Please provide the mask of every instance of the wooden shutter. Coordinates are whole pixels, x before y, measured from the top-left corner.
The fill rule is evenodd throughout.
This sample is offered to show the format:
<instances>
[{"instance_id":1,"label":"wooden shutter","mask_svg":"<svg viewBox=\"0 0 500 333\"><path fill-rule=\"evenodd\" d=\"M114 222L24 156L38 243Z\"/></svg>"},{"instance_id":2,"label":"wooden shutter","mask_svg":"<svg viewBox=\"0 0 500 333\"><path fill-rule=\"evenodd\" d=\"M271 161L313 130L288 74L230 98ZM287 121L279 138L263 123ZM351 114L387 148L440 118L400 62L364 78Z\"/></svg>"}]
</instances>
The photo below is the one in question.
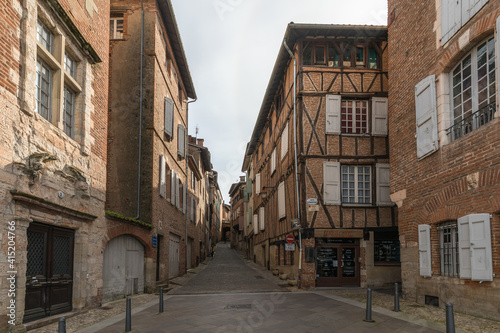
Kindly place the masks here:
<instances>
[{"instance_id":1,"label":"wooden shutter","mask_svg":"<svg viewBox=\"0 0 500 333\"><path fill-rule=\"evenodd\" d=\"M180 209L180 194L179 179L176 173L175 184L175 199L176 207Z\"/></svg>"},{"instance_id":2,"label":"wooden shutter","mask_svg":"<svg viewBox=\"0 0 500 333\"><path fill-rule=\"evenodd\" d=\"M185 215L187 211L187 188L185 183L183 183L182 186L182 199L183 197L182 204L182 210Z\"/></svg>"},{"instance_id":3,"label":"wooden shutter","mask_svg":"<svg viewBox=\"0 0 500 333\"><path fill-rule=\"evenodd\" d=\"M256 184L256 190L255 192L257 195L260 194L261 189L260 178L260 174L259 172L256 176L255 182Z\"/></svg>"},{"instance_id":4,"label":"wooden shutter","mask_svg":"<svg viewBox=\"0 0 500 333\"><path fill-rule=\"evenodd\" d=\"M323 176L324 180L323 189L323 199L325 204L330 205L338 205L341 203L340 196L340 162L323 162Z\"/></svg>"},{"instance_id":5,"label":"wooden shutter","mask_svg":"<svg viewBox=\"0 0 500 333\"><path fill-rule=\"evenodd\" d=\"M286 183L282 182L279 184L278 191L278 209L279 217L280 219L285 217L286 215L285 195L285 184Z\"/></svg>"},{"instance_id":6,"label":"wooden shutter","mask_svg":"<svg viewBox=\"0 0 500 333\"><path fill-rule=\"evenodd\" d=\"M431 75L426 78L417 84L415 88L416 115L417 135L417 157L422 158L438 150L439 146L438 142L437 121L436 92L435 79L435 75Z\"/></svg>"},{"instance_id":7,"label":"wooden shutter","mask_svg":"<svg viewBox=\"0 0 500 333\"><path fill-rule=\"evenodd\" d=\"M470 0L441 0L441 40L442 46L459 30L462 25L462 1L467 2Z\"/></svg>"},{"instance_id":8,"label":"wooden shutter","mask_svg":"<svg viewBox=\"0 0 500 333\"><path fill-rule=\"evenodd\" d=\"M419 254L420 270L420 275L426 277L432 277L431 260L431 254L430 231L430 225L418 225Z\"/></svg>"},{"instance_id":9,"label":"wooden shutter","mask_svg":"<svg viewBox=\"0 0 500 333\"><path fill-rule=\"evenodd\" d=\"M493 281L492 256L490 221L490 214L471 214L469 217L470 245L471 253L471 279L474 281Z\"/></svg>"},{"instance_id":10,"label":"wooden shutter","mask_svg":"<svg viewBox=\"0 0 500 333\"><path fill-rule=\"evenodd\" d=\"M271 174L273 174L276 169L276 148L274 148L272 153L271 156Z\"/></svg>"},{"instance_id":11,"label":"wooden shutter","mask_svg":"<svg viewBox=\"0 0 500 333\"><path fill-rule=\"evenodd\" d=\"M159 183L160 195L161 197L166 198L166 164L165 157L162 155L160 155L160 185Z\"/></svg>"},{"instance_id":12,"label":"wooden shutter","mask_svg":"<svg viewBox=\"0 0 500 333\"><path fill-rule=\"evenodd\" d=\"M185 129L183 125L179 124L178 127L178 139L177 137L178 143L178 155L182 157L186 156L185 155Z\"/></svg>"},{"instance_id":13,"label":"wooden shutter","mask_svg":"<svg viewBox=\"0 0 500 333\"><path fill-rule=\"evenodd\" d=\"M265 229L265 211L264 207L260 207L259 210L259 228L261 231Z\"/></svg>"},{"instance_id":14,"label":"wooden shutter","mask_svg":"<svg viewBox=\"0 0 500 333\"><path fill-rule=\"evenodd\" d=\"M489 1L487 0L462 0L462 18L461 25L465 25L484 5Z\"/></svg>"},{"instance_id":15,"label":"wooden shutter","mask_svg":"<svg viewBox=\"0 0 500 333\"><path fill-rule=\"evenodd\" d=\"M289 143L288 145L289 140L288 129L288 123L287 123L282 133L281 140L281 158L282 160L288 151Z\"/></svg>"},{"instance_id":16,"label":"wooden shutter","mask_svg":"<svg viewBox=\"0 0 500 333\"><path fill-rule=\"evenodd\" d=\"M164 131L169 137L173 137L173 133L174 113L174 106L173 102L170 98L166 97L165 96L164 109Z\"/></svg>"},{"instance_id":17,"label":"wooden shutter","mask_svg":"<svg viewBox=\"0 0 500 333\"><path fill-rule=\"evenodd\" d=\"M459 253L459 267L460 271L459 273L461 279L471 279L471 258L470 239L469 220L469 216L465 216L457 219L457 225Z\"/></svg>"},{"instance_id":18,"label":"wooden shutter","mask_svg":"<svg viewBox=\"0 0 500 333\"><path fill-rule=\"evenodd\" d=\"M337 95L326 95L326 119L325 132L328 134L340 134L341 132L340 120L341 110L341 96Z\"/></svg>"},{"instance_id":19,"label":"wooden shutter","mask_svg":"<svg viewBox=\"0 0 500 333\"><path fill-rule=\"evenodd\" d=\"M172 205L176 205L176 187L177 179L176 174L174 170L171 170L171 190L170 188L171 193L170 197Z\"/></svg>"},{"instance_id":20,"label":"wooden shutter","mask_svg":"<svg viewBox=\"0 0 500 333\"><path fill-rule=\"evenodd\" d=\"M382 98L376 97L372 97L372 135L377 135L384 136L388 134L388 99L384 97Z\"/></svg>"},{"instance_id":21,"label":"wooden shutter","mask_svg":"<svg viewBox=\"0 0 500 333\"><path fill-rule=\"evenodd\" d=\"M388 205L392 206L393 204L390 197L390 169L389 164L380 163L376 165L376 175L377 179L376 182L377 196L377 200L376 204L380 206Z\"/></svg>"},{"instance_id":22,"label":"wooden shutter","mask_svg":"<svg viewBox=\"0 0 500 333\"><path fill-rule=\"evenodd\" d=\"M254 214L253 217L253 226L254 234L258 234L258 231L259 219L257 214Z\"/></svg>"}]
</instances>

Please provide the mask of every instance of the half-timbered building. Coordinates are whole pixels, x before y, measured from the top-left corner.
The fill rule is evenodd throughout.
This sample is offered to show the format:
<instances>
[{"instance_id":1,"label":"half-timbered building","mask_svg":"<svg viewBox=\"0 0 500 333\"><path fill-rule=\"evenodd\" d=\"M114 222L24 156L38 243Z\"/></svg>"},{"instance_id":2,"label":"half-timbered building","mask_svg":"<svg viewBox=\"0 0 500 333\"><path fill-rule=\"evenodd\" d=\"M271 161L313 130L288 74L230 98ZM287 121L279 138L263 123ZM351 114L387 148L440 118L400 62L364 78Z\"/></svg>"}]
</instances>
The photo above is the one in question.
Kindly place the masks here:
<instances>
[{"instance_id":1,"label":"half-timbered building","mask_svg":"<svg viewBox=\"0 0 500 333\"><path fill-rule=\"evenodd\" d=\"M389 164L387 110L388 83L387 62L387 29L383 26L357 26L290 23L287 28L246 153L253 165L253 199L252 210L254 229L253 241L255 262L300 279L302 287L345 286L379 286L398 281L400 277L399 244L397 230L397 209L389 197ZM294 240L285 241L286 235L294 235Z\"/></svg>"}]
</instances>

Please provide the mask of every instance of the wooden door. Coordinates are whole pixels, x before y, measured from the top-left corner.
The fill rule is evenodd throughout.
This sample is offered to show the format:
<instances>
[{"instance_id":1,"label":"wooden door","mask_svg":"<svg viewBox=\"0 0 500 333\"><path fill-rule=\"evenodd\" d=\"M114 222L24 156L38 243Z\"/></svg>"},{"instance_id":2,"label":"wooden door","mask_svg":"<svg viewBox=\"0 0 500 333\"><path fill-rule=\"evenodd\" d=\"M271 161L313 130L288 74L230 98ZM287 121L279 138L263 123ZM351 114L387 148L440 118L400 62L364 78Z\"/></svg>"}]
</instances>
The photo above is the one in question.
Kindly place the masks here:
<instances>
[{"instance_id":1,"label":"wooden door","mask_svg":"<svg viewBox=\"0 0 500 333\"><path fill-rule=\"evenodd\" d=\"M359 257L359 247L358 240L332 240L331 243L325 242L317 245L316 250L316 287L332 287L355 286L359 286L360 280L360 273L358 257Z\"/></svg>"},{"instance_id":2,"label":"wooden door","mask_svg":"<svg viewBox=\"0 0 500 333\"><path fill-rule=\"evenodd\" d=\"M74 232L75 231L37 223L31 223L27 231L27 237L28 241L27 250L26 292L24 323L41 318L71 311L72 307L73 269Z\"/></svg>"},{"instance_id":3,"label":"wooden door","mask_svg":"<svg viewBox=\"0 0 500 333\"><path fill-rule=\"evenodd\" d=\"M180 237L176 235L172 234L170 234L169 239L169 278L171 278L175 277L179 275L179 261L180 255L179 257L180 247Z\"/></svg>"}]
</instances>

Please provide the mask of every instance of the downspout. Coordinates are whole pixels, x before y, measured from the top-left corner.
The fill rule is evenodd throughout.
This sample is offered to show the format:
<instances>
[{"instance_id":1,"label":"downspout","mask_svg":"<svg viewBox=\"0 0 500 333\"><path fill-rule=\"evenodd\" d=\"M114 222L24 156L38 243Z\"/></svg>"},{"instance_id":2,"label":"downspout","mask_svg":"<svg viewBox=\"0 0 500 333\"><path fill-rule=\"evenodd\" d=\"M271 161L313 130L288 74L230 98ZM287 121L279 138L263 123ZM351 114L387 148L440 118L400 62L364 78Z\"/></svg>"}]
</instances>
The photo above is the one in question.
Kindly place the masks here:
<instances>
[{"instance_id":1,"label":"downspout","mask_svg":"<svg viewBox=\"0 0 500 333\"><path fill-rule=\"evenodd\" d=\"M186 189L185 198L183 198L185 205L186 209L185 216L185 260L186 274L187 272L187 259L188 253L187 249L188 243L188 229L189 217L189 213L187 209L187 193L189 188L188 177L189 179L188 170L188 148L189 144L188 139L188 122L189 108L189 104L197 101L197 97L195 99L187 102L186 109L186 119L185 142L185 156L186 164L185 168L186 180Z\"/></svg>"},{"instance_id":2,"label":"downspout","mask_svg":"<svg viewBox=\"0 0 500 333\"><path fill-rule=\"evenodd\" d=\"M143 0L141 0L141 32L140 69L140 93L139 126L139 140L138 163L138 172L137 195L137 215L134 219L139 219L140 215L140 209L141 187L141 171L142 149L142 123L143 101L143 63L144 51L143 53L144 45L144 15Z\"/></svg>"},{"instance_id":3,"label":"downspout","mask_svg":"<svg viewBox=\"0 0 500 333\"><path fill-rule=\"evenodd\" d=\"M297 67L296 63L296 59L294 55L286 43L284 39L283 44L293 61L294 66L293 69L294 78L293 76L293 96L294 130L294 151L295 173L296 192L297 210L297 218L300 223L300 213L299 190L298 173L297 150L297 129L296 122L297 124L296 107L296 79L297 73L296 69ZM302 249L301 230L299 230L299 270L298 287L301 288L301 271L302 253Z\"/></svg>"}]
</instances>

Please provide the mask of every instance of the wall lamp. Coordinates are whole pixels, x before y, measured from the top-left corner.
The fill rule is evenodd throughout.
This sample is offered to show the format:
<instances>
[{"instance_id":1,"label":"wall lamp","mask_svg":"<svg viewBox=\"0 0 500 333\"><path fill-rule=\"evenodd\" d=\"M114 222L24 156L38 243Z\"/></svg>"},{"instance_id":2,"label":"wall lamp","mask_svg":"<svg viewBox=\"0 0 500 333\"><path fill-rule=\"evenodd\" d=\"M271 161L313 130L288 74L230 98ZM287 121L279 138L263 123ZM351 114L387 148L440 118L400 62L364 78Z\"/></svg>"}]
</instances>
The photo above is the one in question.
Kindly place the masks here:
<instances>
[{"instance_id":1,"label":"wall lamp","mask_svg":"<svg viewBox=\"0 0 500 333\"><path fill-rule=\"evenodd\" d=\"M265 197L266 199L267 193L266 189L271 189L275 188L271 186L267 187L266 186L262 187L262 189L259 195L262 196L260 197L264 199Z\"/></svg>"}]
</instances>

